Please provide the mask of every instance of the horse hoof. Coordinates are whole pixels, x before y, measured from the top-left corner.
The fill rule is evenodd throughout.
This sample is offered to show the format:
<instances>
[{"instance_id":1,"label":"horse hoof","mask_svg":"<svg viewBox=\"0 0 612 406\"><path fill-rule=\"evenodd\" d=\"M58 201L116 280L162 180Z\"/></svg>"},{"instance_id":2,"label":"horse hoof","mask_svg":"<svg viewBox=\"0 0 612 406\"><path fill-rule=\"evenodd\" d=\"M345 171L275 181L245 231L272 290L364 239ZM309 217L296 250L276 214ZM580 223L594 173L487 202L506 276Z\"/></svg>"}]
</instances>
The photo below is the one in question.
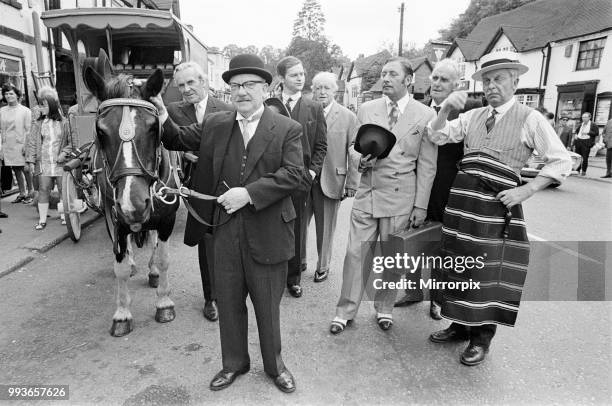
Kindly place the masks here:
<instances>
[{"instance_id":1,"label":"horse hoof","mask_svg":"<svg viewBox=\"0 0 612 406\"><path fill-rule=\"evenodd\" d=\"M121 337L126 335L130 333L133 329L133 322L132 318L127 320L114 320L110 332L110 334L115 337Z\"/></svg>"},{"instance_id":2,"label":"horse hoof","mask_svg":"<svg viewBox=\"0 0 612 406\"><path fill-rule=\"evenodd\" d=\"M157 288L159 285L159 275L149 274L148 277L148 282L149 286L153 288Z\"/></svg>"},{"instance_id":3,"label":"horse hoof","mask_svg":"<svg viewBox=\"0 0 612 406\"><path fill-rule=\"evenodd\" d=\"M175 312L174 307L168 307L166 308L158 308L156 311L155 320L160 323L164 323L169 322L174 320L176 316Z\"/></svg>"}]
</instances>

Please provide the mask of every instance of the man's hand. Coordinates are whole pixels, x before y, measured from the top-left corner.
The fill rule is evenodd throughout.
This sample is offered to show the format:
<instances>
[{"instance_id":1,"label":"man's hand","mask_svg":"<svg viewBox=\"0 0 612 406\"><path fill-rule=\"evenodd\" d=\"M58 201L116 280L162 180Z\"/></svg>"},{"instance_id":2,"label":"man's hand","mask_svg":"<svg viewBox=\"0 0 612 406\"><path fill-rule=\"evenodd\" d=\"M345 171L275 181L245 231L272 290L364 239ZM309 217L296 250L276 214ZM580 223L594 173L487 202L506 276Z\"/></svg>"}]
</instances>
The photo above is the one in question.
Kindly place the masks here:
<instances>
[{"instance_id":1,"label":"man's hand","mask_svg":"<svg viewBox=\"0 0 612 406\"><path fill-rule=\"evenodd\" d=\"M168 118L168 114L162 99L161 94L161 93L158 94L149 98L149 99L152 104L158 109L160 121L162 125L167 119Z\"/></svg>"},{"instance_id":2,"label":"man's hand","mask_svg":"<svg viewBox=\"0 0 612 406\"><path fill-rule=\"evenodd\" d=\"M350 198L354 197L356 193L356 189L349 188L345 188L344 193L344 197Z\"/></svg>"},{"instance_id":3,"label":"man's hand","mask_svg":"<svg viewBox=\"0 0 612 406\"><path fill-rule=\"evenodd\" d=\"M368 155L360 157L360 163L359 161L358 171L361 173L365 172L370 168L374 167L377 161L377 158L372 158L370 153Z\"/></svg>"},{"instance_id":4,"label":"man's hand","mask_svg":"<svg viewBox=\"0 0 612 406\"><path fill-rule=\"evenodd\" d=\"M516 205L521 203L533 195L535 191L530 184L526 184L515 188L506 190L499 193L496 197L499 200L507 207L510 208Z\"/></svg>"},{"instance_id":5,"label":"man's hand","mask_svg":"<svg viewBox=\"0 0 612 406\"><path fill-rule=\"evenodd\" d=\"M445 99L443 103L440 111L447 114L454 110L459 110L459 111L463 109L467 100L468 96L467 92L463 91L454 91Z\"/></svg>"},{"instance_id":6,"label":"man's hand","mask_svg":"<svg viewBox=\"0 0 612 406\"><path fill-rule=\"evenodd\" d=\"M218 197L217 202L221 204L224 208L228 214L232 214L240 209L250 202L250 197L248 192L246 188L242 187L236 187L230 189L222 195Z\"/></svg>"},{"instance_id":7,"label":"man's hand","mask_svg":"<svg viewBox=\"0 0 612 406\"><path fill-rule=\"evenodd\" d=\"M415 228L419 227L423 224L427 214L427 211L424 209L416 207L414 207L410 215L410 221L411 225Z\"/></svg>"}]
</instances>

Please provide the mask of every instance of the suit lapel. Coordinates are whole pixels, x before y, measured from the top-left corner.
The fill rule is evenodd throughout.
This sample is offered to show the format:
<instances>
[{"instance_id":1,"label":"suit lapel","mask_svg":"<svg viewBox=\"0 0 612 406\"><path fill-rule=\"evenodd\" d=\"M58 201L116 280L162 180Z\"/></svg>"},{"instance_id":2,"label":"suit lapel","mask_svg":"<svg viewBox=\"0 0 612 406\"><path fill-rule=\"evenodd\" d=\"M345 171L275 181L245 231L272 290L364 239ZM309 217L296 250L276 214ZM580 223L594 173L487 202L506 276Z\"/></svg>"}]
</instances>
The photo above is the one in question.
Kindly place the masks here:
<instances>
[{"instance_id":1,"label":"suit lapel","mask_svg":"<svg viewBox=\"0 0 612 406\"><path fill-rule=\"evenodd\" d=\"M416 118L418 113L415 108L415 104L416 102L411 98L406 106L404 111L399 117L397 122L392 131L396 136L398 141L402 138L408 135L413 132L411 127L413 127L416 122L415 118Z\"/></svg>"},{"instance_id":2,"label":"suit lapel","mask_svg":"<svg viewBox=\"0 0 612 406\"><path fill-rule=\"evenodd\" d=\"M213 156L213 169L214 189L216 191L222 168L224 158L225 158L229 142L231 138L233 127L236 121L236 112L234 112L226 122L220 124L218 128L215 128L214 134L207 135L210 136L215 137Z\"/></svg>"},{"instance_id":3,"label":"suit lapel","mask_svg":"<svg viewBox=\"0 0 612 406\"><path fill-rule=\"evenodd\" d=\"M300 108L302 107L302 97L300 97L296 103L292 111L291 112L291 118L301 123L300 118L301 112L305 109Z\"/></svg>"},{"instance_id":4,"label":"suit lapel","mask_svg":"<svg viewBox=\"0 0 612 406\"><path fill-rule=\"evenodd\" d=\"M183 102L180 107L180 108L183 113L189 120L189 122L193 123L197 122L197 119L195 110L195 106L191 103Z\"/></svg>"},{"instance_id":5,"label":"suit lapel","mask_svg":"<svg viewBox=\"0 0 612 406\"><path fill-rule=\"evenodd\" d=\"M206 107L204 117L206 117L210 114L212 114L218 111L219 110L216 101L212 96L208 96L207 104Z\"/></svg>"},{"instance_id":6,"label":"suit lapel","mask_svg":"<svg viewBox=\"0 0 612 406\"><path fill-rule=\"evenodd\" d=\"M333 127L337 120L340 112L340 110L336 102L334 102L331 107L329 112L326 118L328 132Z\"/></svg>"},{"instance_id":7,"label":"suit lapel","mask_svg":"<svg viewBox=\"0 0 612 406\"><path fill-rule=\"evenodd\" d=\"M244 175L244 179L248 179L254 168L257 162L261 157L268 145L275 135L272 130L275 126L272 113L270 112L268 108L264 108L264 112L260 120L254 135L251 138L248 145L248 153L246 166Z\"/></svg>"}]
</instances>

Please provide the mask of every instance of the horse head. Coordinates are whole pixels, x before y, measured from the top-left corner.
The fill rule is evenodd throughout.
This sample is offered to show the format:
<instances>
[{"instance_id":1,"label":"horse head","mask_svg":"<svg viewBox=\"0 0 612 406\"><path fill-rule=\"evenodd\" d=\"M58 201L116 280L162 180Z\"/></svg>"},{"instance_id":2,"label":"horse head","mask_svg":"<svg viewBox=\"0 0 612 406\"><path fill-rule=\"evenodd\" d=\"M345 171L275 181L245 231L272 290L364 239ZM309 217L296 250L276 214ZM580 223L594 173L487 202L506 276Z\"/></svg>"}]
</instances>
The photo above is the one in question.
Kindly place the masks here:
<instances>
[{"instance_id":1,"label":"horse head","mask_svg":"<svg viewBox=\"0 0 612 406\"><path fill-rule=\"evenodd\" d=\"M161 148L161 129L157 109L148 101L149 97L159 93L163 86L163 73L158 68L143 84L129 75L121 74L108 80L99 75L94 69L87 67L84 73L84 80L87 87L100 101L96 121L96 141L104 163L104 171L107 183L113 191L113 202L120 222L130 226L132 231L140 231L142 224L149 220L153 206L151 189L153 184L158 179Z\"/></svg>"}]
</instances>

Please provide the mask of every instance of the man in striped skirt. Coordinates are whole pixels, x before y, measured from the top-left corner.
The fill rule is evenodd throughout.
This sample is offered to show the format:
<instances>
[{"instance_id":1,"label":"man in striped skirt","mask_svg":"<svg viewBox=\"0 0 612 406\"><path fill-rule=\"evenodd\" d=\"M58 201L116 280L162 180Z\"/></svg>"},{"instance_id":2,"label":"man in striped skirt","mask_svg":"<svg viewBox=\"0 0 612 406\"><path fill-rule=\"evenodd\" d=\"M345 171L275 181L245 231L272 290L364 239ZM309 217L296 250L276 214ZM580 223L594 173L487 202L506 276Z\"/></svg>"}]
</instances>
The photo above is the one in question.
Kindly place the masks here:
<instances>
[{"instance_id":1,"label":"man in striped skirt","mask_svg":"<svg viewBox=\"0 0 612 406\"><path fill-rule=\"evenodd\" d=\"M444 214L442 243L443 255L454 259L453 265L442 269L446 286L443 291L442 316L452 322L448 328L431 334L430 341L439 343L469 339L469 344L459 359L464 365L473 366L483 362L498 325L514 326L526 275L529 257L529 244L521 207L521 203L550 184L562 182L571 172L571 158L545 118L535 110L516 102L514 96L520 76L529 69L518 61L518 54L504 51L484 55L480 69L471 78L481 81L489 106L472 110L459 115L455 120L447 121L450 112L463 109L467 98L466 92L452 92L443 103L437 118L430 123L429 134L431 141L439 145L463 140L465 155L459 165L459 172L454 182ZM535 149L547 164L534 180L521 186L519 171L532 154ZM473 267L466 266L468 258L472 258ZM470 286L470 289L452 289L459 286Z\"/></svg>"}]
</instances>

